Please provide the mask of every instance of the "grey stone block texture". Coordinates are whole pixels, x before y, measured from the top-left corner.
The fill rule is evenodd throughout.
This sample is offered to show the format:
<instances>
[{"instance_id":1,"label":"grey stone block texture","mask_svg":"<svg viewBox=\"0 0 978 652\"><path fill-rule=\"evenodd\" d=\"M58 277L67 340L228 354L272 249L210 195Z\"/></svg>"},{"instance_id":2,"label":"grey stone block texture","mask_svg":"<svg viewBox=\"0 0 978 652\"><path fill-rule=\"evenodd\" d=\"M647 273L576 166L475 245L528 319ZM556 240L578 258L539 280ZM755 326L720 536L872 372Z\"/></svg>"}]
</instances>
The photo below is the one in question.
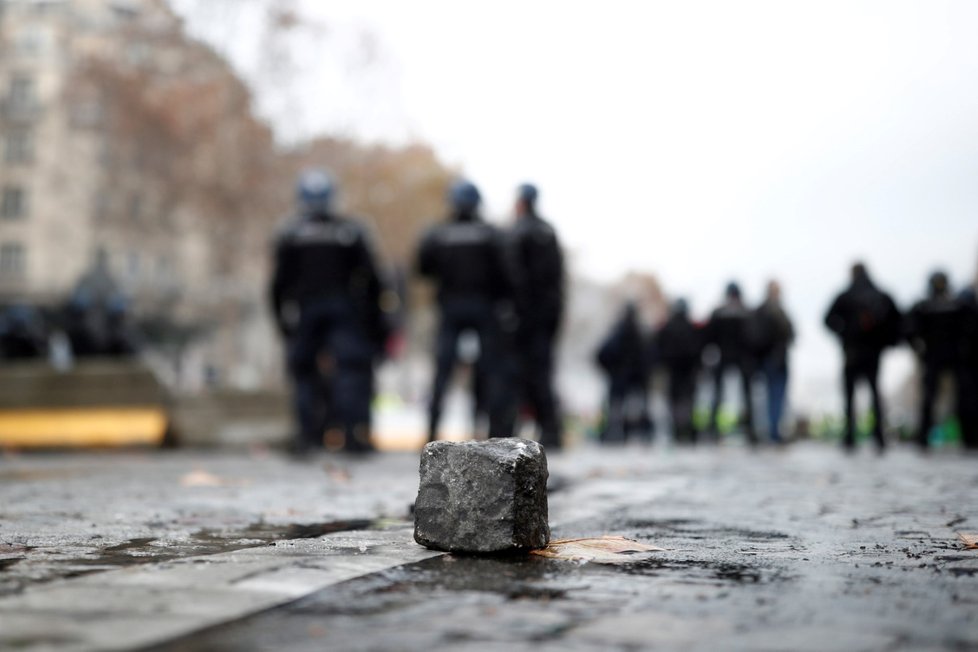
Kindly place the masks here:
<instances>
[{"instance_id":1,"label":"grey stone block texture","mask_svg":"<svg viewBox=\"0 0 978 652\"><path fill-rule=\"evenodd\" d=\"M433 442L426 445L421 454L419 491L415 506L415 541L434 550L468 553L506 553L545 547L550 539L547 496L547 460L542 446L530 440L516 439L494 439L480 442Z\"/></svg>"}]
</instances>

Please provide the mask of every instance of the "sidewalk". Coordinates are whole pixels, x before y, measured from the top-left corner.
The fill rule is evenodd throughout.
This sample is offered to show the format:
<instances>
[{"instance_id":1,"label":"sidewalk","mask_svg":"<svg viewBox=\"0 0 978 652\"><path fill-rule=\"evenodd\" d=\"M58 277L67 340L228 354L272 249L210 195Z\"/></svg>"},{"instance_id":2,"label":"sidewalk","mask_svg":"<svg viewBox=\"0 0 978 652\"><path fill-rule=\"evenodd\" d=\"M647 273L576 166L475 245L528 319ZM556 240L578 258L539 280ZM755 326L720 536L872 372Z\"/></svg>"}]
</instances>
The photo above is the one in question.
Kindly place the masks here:
<instances>
[{"instance_id":1,"label":"sidewalk","mask_svg":"<svg viewBox=\"0 0 978 652\"><path fill-rule=\"evenodd\" d=\"M413 544L408 511L417 487L417 455L393 452L363 459L325 458L298 463L271 453L254 456L211 453L25 456L0 458L0 649L130 649L151 644L174 650L250 649L642 649L657 644L664 649L970 649L978 645L978 551L964 550L955 533L978 531L978 460L942 454L924 459L905 449L878 459L866 451L850 459L827 447L811 444L784 451L633 449L579 449L551 456L551 521L556 538L619 534L668 549L649 560L616 566L538 559L479 559L440 555Z\"/></svg>"}]
</instances>

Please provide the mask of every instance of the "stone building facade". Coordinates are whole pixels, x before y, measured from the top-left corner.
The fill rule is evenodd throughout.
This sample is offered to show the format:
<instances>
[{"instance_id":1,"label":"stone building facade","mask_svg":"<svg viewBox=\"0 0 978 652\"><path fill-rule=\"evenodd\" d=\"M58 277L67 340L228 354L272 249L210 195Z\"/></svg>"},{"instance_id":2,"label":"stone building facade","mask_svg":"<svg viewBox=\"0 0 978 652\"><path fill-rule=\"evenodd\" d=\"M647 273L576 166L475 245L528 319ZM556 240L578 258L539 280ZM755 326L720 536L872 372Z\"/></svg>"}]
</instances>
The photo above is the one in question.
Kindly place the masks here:
<instances>
[{"instance_id":1,"label":"stone building facade","mask_svg":"<svg viewBox=\"0 0 978 652\"><path fill-rule=\"evenodd\" d=\"M195 387L205 377L235 386L261 386L277 376L279 354L263 306L270 210L257 201L263 165L271 165L275 149L270 131L250 113L250 93L225 62L206 47L185 37L180 22L163 0L0 0L0 305L20 300L51 307L63 301L81 275L103 254L137 315L170 323L184 338L172 363L173 381Z\"/></svg>"}]
</instances>

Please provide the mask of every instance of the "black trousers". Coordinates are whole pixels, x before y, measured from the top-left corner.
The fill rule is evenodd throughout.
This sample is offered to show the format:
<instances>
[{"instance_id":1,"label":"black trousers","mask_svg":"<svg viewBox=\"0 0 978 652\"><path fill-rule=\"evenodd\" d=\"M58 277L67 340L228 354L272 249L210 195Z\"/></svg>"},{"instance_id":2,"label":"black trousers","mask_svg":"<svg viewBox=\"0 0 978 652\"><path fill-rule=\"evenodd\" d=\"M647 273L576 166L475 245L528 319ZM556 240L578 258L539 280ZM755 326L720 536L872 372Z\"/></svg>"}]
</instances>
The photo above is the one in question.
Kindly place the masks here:
<instances>
[{"instance_id":1,"label":"black trousers","mask_svg":"<svg viewBox=\"0 0 978 652\"><path fill-rule=\"evenodd\" d=\"M745 424L746 434L750 443L755 443L757 439L754 424L751 385L753 370L752 366L749 362L742 360L721 360L713 371L714 391L710 420L710 428L713 433L718 433L718 426L717 422L719 410L723 400L724 390L724 380L727 373L732 370L736 372L740 381L744 407L744 413L743 417Z\"/></svg>"},{"instance_id":2,"label":"black trousers","mask_svg":"<svg viewBox=\"0 0 978 652\"><path fill-rule=\"evenodd\" d=\"M516 346L519 355L520 385L522 402L531 409L539 430L540 441L545 447L558 448L562 445L561 427L557 400L553 382L554 366L554 332L552 328L530 325L517 331Z\"/></svg>"},{"instance_id":3,"label":"black trousers","mask_svg":"<svg viewBox=\"0 0 978 652\"><path fill-rule=\"evenodd\" d=\"M956 379L957 400L956 402L963 443L966 448L974 450L978 448L978 364L973 360L964 360L957 370Z\"/></svg>"},{"instance_id":4,"label":"black trousers","mask_svg":"<svg viewBox=\"0 0 978 652\"><path fill-rule=\"evenodd\" d=\"M480 356L478 369L480 389L489 419L489 437L511 436L512 432L504 384L505 352L501 344L500 326L491 300L478 297L443 300L441 304L441 318L435 345L435 373L429 406L429 441L436 440L439 429L445 396L457 363L458 341L463 332L472 331L477 334L480 345Z\"/></svg>"},{"instance_id":5,"label":"black trousers","mask_svg":"<svg viewBox=\"0 0 978 652\"><path fill-rule=\"evenodd\" d=\"M294 406L299 428L296 444L299 449L322 446L325 429L340 428L344 434L347 448L354 449L370 448L370 406L373 390L373 351L352 303L345 299L324 299L305 303L300 308L300 323L289 344L289 370L294 384ZM328 382L324 382L322 367L324 360L330 365Z\"/></svg>"},{"instance_id":6,"label":"black trousers","mask_svg":"<svg viewBox=\"0 0 978 652\"><path fill-rule=\"evenodd\" d=\"M885 419L884 409L878 385L878 380L881 351L867 351L865 352L853 352L846 355L843 378L844 383L845 417L846 421L844 439L844 444L848 449L855 446L855 416L854 395L857 382L862 381L866 382L871 392L874 421L873 435L877 444L880 448L885 446L883 431L883 426Z\"/></svg>"},{"instance_id":7,"label":"black trousers","mask_svg":"<svg viewBox=\"0 0 978 652\"><path fill-rule=\"evenodd\" d=\"M668 397L674 437L678 443L695 443L698 434L693 421L693 414L698 370L695 365L675 365L669 368L669 382Z\"/></svg>"}]
</instances>

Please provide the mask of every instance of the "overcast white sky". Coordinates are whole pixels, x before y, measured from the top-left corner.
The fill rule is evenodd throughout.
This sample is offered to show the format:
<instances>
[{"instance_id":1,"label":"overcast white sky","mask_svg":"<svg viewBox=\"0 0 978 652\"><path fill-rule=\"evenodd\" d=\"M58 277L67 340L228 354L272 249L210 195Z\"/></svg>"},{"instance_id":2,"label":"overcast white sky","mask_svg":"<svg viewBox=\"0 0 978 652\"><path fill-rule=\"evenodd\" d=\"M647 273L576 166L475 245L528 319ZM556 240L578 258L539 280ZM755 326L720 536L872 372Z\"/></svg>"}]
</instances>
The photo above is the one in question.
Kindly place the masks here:
<instances>
[{"instance_id":1,"label":"overcast white sky","mask_svg":"<svg viewBox=\"0 0 978 652\"><path fill-rule=\"evenodd\" d=\"M675 2L499 0L478 3L441 0L299 0L324 27L294 50L301 72L287 85L264 65L256 17L220 22L192 18L191 27L222 46L258 86L261 105L287 139L330 130L386 141L425 140L482 186L492 215L506 213L515 183L530 178L542 187L542 209L560 229L581 273L608 280L632 268L656 272L669 292L687 295L700 316L714 306L727 279L740 278L750 301L759 300L766 278L780 277L798 327L795 396L819 406L834 392L839 354L821 326L821 316L855 257L866 260L878 281L906 305L922 294L927 273L940 264L957 285L975 277L978 249L978 3L929 1ZM891 384L908 366L905 354L888 364ZM195 0L175 0L177 6L201 5Z\"/></svg>"}]
</instances>

